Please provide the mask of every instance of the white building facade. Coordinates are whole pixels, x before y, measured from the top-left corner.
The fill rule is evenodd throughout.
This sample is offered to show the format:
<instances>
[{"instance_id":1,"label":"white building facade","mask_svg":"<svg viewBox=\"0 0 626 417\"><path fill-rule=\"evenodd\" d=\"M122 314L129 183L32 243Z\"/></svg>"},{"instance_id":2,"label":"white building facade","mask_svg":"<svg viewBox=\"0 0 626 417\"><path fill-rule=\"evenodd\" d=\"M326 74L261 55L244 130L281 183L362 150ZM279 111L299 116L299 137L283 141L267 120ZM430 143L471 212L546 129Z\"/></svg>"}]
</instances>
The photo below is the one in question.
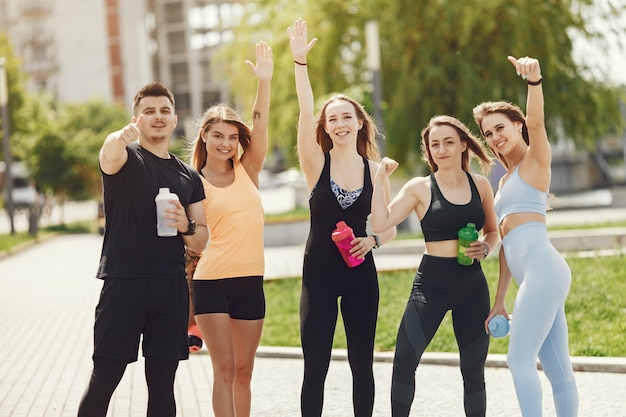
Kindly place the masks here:
<instances>
[{"instance_id":1,"label":"white building facade","mask_svg":"<svg viewBox=\"0 0 626 417\"><path fill-rule=\"evenodd\" d=\"M205 108L218 101L227 100L228 88L213 76L211 57L218 46L232 37L232 29L243 12L243 3L235 1L203 0L0 0L0 31L8 33L15 55L23 61L23 71L29 75L28 88L30 92L49 91L61 102L82 102L96 98L125 105L129 110L136 90L150 81L161 81L171 89L177 101L177 112L183 122L198 119Z\"/></svg>"}]
</instances>

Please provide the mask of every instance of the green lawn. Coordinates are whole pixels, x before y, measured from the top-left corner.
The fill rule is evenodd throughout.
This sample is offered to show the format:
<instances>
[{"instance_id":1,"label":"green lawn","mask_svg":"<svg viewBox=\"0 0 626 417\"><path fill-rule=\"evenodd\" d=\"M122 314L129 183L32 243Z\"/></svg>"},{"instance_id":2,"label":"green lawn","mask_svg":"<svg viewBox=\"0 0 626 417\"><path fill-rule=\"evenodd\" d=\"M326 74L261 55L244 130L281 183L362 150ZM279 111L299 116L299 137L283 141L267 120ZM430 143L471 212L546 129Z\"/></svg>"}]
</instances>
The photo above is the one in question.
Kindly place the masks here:
<instances>
[{"instance_id":1,"label":"green lawn","mask_svg":"<svg viewBox=\"0 0 626 417\"><path fill-rule=\"evenodd\" d=\"M90 221L80 222L62 225L58 225L41 228L35 237L26 232L17 232L13 235L9 234L0 234L0 253L6 251L10 251L24 244L42 239L54 234L63 233L95 233L97 230L97 226L95 221Z\"/></svg>"},{"instance_id":2,"label":"green lawn","mask_svg":"<svg viewBox=\"0 0 626 417\"><path fill-rule=\"evenodd\" d=\"M623 298L626 293L626 255L615 255L579 258L567 257L572 272L573 280L566 306L570 340L570 353L575 356L609 356L626 357L626 305ZM261 344L269 346L299 346L299 316L298 312L301 280L296 278L265 282L267 313ZM394 349L396 333L412 283L415 270L396 272L383 272L379 274L380 290L380 306L375 345L378 351L390 351ZM427 351L450 352L457 351L451 324L451 319L448 313ZM42 238L55 233L96 233L96 221L42 228L36 238ZM8 251L35 238L25 233L17 233L13 235L0 235L0 252ZM491 258L482 264L488 280L492 298L495 294L498 269L497 259ZM490 353L506 353L508 338L498 339L491 338ZM342 324L339 319L335 335L334 348L345 348L345 335ZM511 312L517 288L514 281L507 297L507 306ZM622 222L605 225L609 227L623 226Z\"/></svg>"},{"instance_id":3,"label":"green lawn","mask_svg":"<svg viewBox=\"0 0 626 417\"><path fill-rule=\"evenodd\" d=\"M566 313L569 326L570 352L572 356L626 356L626 308L624 302L626 291L626 279L625 275L626 255L583 258L567 258L573 275L572 284L566 306ZM301 279L293 278L266 282L267 315L261 344L269 346L299 346L299 322L298 309ZM412 283L414 270L397 272L383 272L379 274L380 290L380 305L375 346L377 351L390 351L394 349L396 333ZM450 313L448 314L427 350L433 352L458 352L452 329ZM495 294L498 269L497 259L491 258L482 265L488 280L492 298ZM508 341L508 337L500 339L491 338L490 353L506 353ZM346 348L345 335L342 324L339 319L335 335L334 348ZM507 297L507 307L512 314L513 301L518 287L513 283Z\"/></svg>"}]
</instances>

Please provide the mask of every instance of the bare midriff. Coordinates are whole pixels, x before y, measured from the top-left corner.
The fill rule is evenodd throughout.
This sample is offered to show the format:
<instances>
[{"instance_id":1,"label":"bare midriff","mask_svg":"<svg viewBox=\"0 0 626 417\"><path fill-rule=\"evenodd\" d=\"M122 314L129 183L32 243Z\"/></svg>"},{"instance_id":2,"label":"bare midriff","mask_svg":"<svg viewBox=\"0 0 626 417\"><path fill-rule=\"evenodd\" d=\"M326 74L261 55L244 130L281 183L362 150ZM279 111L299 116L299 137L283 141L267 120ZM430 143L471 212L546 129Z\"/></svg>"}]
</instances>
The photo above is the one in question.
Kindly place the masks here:
<instances>
[{"instance_id":1,"label":"bare midriff","mask_svg":"<svg viewBox=\"0 0 626 417\"><path fill-rule=\"evenodd\" d=\"M435 241L425 242L425 253L432 256L441 257L456 257L458 249L457 246L458 244L456 238L455 240Z\"/></svg>"},{"instance_id":2,"label":"bare midriff","mask_svg":"<svg viewBox=\"0 0 626 417\"><path fill-rule=\"evenodd\" d=\"M515 213L507 216L501 221L499 227L501 239L503 239L510 231L519 226L525 223L532 222L537 222L546 223L546 216L542 214L536 213Z\"/></svg>"}]
</instances>

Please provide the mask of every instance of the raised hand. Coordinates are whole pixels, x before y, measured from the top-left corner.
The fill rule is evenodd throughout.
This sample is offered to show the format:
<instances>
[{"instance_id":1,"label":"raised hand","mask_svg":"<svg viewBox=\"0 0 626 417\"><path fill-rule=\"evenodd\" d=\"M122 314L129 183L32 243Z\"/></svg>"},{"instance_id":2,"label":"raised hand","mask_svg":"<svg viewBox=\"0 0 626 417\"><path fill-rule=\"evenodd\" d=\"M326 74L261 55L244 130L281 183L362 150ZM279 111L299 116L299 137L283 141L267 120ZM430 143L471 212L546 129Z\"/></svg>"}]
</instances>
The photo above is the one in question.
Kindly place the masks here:
<instances>
[{"instance_id":1,"label":"raised hand","mask_svg":"<svg viewBox=\"0 0 626 417\"><path fill-rule=\"evenodd\" d=\"M293 28L289 27L288 29L288 33L292 55L295 61L302 63L306 63L306 57L308 53L313 47L317 41L317 38L314 38L310 41L307 40L307 27L306 23L307 22L300 18L295 21Z\"/></svg>"},{"instance_id":2,"label":"raised hand","mask_svg":"<svg viewBox=\"0 0 626 417\"><path fill-rule=\"evenodd\" d=\"M273 55L272 50L265 42L261 41L256 44L256 65L249 61L245 61L245 62L256 76L259 81L269 81L272 79L273 71Z\"/></svg>"},{"instance_id":3,"label":"raised hand","mask_svg":"<svg viewBox=\"0 0 626 417\"><path fill-rule=\"evenodd\" d=\"M118 142L122 142L127 145L135 141L139 138L140 132L139 127L144 117L144 114L140 114L134 121L130 123L126 126L113 134L113 140Z\"/></svg>"},{"instance_id":4,"label":"raised hand","mask_svg":"<svg viewBox=\"0 0 626 417\"><path fill-rule=\"evenodd\" d=\"M516 58L512 56L508 56L507 58L516 69L517 75L522 77L524 79L533 82L540 80L542 78L541 73L539 62L537 59L529 57Z\"/></svg>"},{"instance_id":5,"label":"raised hand","mask_svg":"<svg viewBox=\"0 0 626 417\"><path fill-rule=\"evenodd\" d=\"M389 177L396 169L399 165L399 163L392 159L387 157L385 157L380 161L378 169L376 173L376 177Z\"/></svg>"}]
</instances>

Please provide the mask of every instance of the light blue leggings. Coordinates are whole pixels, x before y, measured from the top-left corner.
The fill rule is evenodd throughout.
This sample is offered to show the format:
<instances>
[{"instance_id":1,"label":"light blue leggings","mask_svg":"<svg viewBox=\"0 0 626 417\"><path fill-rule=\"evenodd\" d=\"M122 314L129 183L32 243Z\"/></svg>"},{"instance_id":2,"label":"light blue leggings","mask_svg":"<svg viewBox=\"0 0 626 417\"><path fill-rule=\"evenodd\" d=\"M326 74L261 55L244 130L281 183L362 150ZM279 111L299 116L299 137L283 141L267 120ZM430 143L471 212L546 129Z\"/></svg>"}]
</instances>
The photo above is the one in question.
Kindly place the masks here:
<instances>
[{"instance_id":1,"label":"light blue leggings","mask_svg":"<svg viewBox=\"0 0 626 417\"><path fill-rule=\"evenodd\" d=\"M578 415L578 394L568 348L568 331L564 309L564 305L571 282L571 272L565 260L551 244L547 235L545 224L538 222L530 222L517 227L507 234L502 242L507 262L513 276L520 287L514 305L507 359L508 366L512 374L517 395L523 416L538 417L542 415L542 391L536 363L538 357L544 372L552 387L557 417L570 417Z\"/></svg>"}]
</instances>

